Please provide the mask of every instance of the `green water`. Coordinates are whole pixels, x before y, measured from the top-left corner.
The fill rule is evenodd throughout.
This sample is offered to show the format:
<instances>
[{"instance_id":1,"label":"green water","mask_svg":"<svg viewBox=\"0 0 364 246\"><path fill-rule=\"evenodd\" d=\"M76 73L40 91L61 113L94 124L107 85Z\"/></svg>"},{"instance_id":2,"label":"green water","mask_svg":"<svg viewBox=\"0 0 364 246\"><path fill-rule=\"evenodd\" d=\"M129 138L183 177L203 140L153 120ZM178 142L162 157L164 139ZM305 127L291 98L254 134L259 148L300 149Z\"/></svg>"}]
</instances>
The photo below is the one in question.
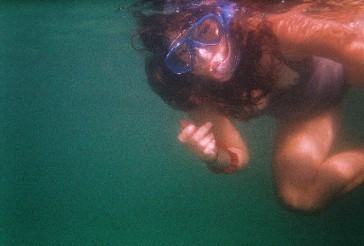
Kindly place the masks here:
<instances>
[{"instance_id":1,"label":"green water","mask_svg":"<svg viewBox=\"0 0 364 246\"><path fill-rule=\"evenodd\" d=\"M0 1L0 245L364 245L364 188L360 188L318 215L304 216L285 210L276 199L272 185L270 166L275 122L267 117L241 126L253 155L251 164L245 172L230 176L212 174L182 148L176 139L179 113L174 112L162 103L160 99L149 90L143 70L142 57L130 47L129 40L134 24L126 11L129 1ZM344 101L345 129L341 137L345 141L364 144L363 107L363 90L352 90Z\"/></svg>"}]
</instances>

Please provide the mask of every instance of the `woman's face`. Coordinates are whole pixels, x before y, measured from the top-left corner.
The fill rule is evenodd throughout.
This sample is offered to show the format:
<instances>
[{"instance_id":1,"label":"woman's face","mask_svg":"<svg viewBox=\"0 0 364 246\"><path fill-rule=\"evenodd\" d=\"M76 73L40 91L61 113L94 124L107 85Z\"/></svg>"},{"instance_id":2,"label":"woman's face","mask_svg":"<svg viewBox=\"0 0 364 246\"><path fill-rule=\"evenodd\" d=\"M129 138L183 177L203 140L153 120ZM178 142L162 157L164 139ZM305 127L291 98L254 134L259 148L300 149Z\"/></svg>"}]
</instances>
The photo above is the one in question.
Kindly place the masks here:
<instances>
[{"instance_id":1,"label":"woman's face","mask_svg":"<svg viewBox=\"0 0 364 246\"><path fill-rule=\"evenodd\" d=\"M236 48L233 44L231 40L225 36L223 36L220 42L213 46L208 46L204 47L196 48L195 63L194 68L191 73L217 81L222 82L229 80L232 76L235 71L239 61L240 55Z\"/></svg>"},{"instance_id":2,"label":"woman's face","mask_svg":"<svg viewBox=\"0 0 364 246\"><path fill-rule=\"evenodd\" d=\"M221 82L229 80L235 71L240 59L240 53L228 36L228 34L221 18L214 14L207 14L198 21L190 28L180 33L170 33L168 36L171 41L170 50L166 58L166 63L170 70L177 74L181 74L187 72L209 79Z\"/></svg>"}]
</instances>

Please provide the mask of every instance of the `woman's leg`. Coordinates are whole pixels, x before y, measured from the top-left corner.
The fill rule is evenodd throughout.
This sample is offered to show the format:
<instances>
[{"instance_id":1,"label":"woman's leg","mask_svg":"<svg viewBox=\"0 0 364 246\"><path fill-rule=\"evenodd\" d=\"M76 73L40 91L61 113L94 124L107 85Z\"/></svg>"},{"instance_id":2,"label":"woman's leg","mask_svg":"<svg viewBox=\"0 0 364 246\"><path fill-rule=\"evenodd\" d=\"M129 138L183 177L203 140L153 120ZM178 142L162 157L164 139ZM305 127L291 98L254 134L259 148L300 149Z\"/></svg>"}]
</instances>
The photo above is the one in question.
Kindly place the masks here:
<instances>
[{"instance_id":1,"label":"woman's leg","mask_svg":"<svg viewBox=\"0 0 364 246\"><path fill-rule=\"evenodd\" d=\"M331 155L329 153L333 144L339 128L339 115L338 110L331 110L304 121L290 122L283 122L279 125L274 158L273 170L277 191L284 202L291 208L310 212L320 209L334 199L344 194L364 182L364 148L360 149L347 151Z\"/></svg>"}]
</instances>

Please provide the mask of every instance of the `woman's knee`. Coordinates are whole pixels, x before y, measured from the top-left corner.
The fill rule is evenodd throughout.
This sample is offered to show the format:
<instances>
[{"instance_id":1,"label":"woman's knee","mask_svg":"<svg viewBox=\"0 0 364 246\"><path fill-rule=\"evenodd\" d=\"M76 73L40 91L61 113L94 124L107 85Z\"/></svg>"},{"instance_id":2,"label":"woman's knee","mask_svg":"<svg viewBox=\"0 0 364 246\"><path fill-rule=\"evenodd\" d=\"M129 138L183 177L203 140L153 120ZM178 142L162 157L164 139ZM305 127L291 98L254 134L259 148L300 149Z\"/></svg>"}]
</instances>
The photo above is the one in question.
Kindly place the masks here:
<instances>
[{"instance_id":1,"label":"woman's knee","mask_svg":"<svg viewBox=\"0 0 364 246\"><path fill-rule=\"evenodd\" d=\"M325 153L317 153L317 149L308 144L307 146L305 139L290 139L289 143L295 142L292 144L288 144L275 153L274 160L273 169L277 193L281 201L288 207L293 210L298 210L304 212L314 212L318 210L322 207L322 201L316 186L316 177L323 162Z\"/></svg>"},{"instance_id":2,"label":"woman's knee","mask_svg":"<svg viewBox=\"0 0 364 246\"><path fill-rule=\"evenodd\" d=\"M275 158L275 162L273 168L275 182L276 192L282 202L288 207L292 209L310 212L316 210L318 200L314 188L315 178L318 166L316 161L308 155L303 154L293 156L287 155L291 158Z\"/></svg>"},{"instance_id":3,"label":"woman's knee","mask_svg":"<svg viewBox=\"0 0 364 246\"><path fill-rule=\"evenodd\" d=\"M297 211L308 213L316 212L321 209L323 205L322 201L315 191L309 188L310 187L305 188L301 187L294 187L293 185L285 184L281 184L276 187L276 191L281 202L287 207L292 210Z\"/></svg>"}]
</instances>

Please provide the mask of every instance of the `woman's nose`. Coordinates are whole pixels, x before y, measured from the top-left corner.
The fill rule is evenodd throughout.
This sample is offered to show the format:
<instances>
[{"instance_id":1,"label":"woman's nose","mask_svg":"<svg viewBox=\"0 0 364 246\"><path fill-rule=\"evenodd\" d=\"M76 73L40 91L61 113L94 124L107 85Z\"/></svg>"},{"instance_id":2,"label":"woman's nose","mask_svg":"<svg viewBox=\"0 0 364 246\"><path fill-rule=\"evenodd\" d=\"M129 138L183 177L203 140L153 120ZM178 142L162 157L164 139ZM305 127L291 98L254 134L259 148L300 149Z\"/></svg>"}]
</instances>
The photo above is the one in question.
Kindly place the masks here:
<instances>
[{"instance_id":1,"label":"woman's nose","mask_svg":"<svg viewBox=\"0 0 364 246\"><path fill-rule=\"evenodd\" d=\"M207 62L211 61L213 56L211 51L208 50L204 48L197 48L197 57L199 60L203 60Z\"/></svg>"}]
</instances>

